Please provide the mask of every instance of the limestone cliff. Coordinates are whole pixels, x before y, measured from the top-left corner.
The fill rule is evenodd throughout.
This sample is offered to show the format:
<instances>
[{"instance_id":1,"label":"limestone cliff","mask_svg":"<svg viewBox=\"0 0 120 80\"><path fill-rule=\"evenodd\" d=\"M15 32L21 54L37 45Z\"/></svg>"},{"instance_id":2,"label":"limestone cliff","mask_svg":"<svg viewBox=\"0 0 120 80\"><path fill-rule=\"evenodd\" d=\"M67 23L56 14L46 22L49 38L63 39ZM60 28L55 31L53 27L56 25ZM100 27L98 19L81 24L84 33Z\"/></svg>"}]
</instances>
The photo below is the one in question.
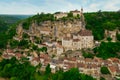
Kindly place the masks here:
<instances>
[{"instance_id":1,"label":"limestone cliff","mask_svg":"<svg viewBox=\"0 0 120 80\"><path fill-rule=\"evenodd\" d=\"M66 35L66 34L78 32L81 28L81 20L77 19L79 20L74 19L76 20L69 20L65 21L59 20L61 21L45 21L43 22L38 25L34 22L33 22L29 28L30 29L26 32L32 36L35 36L40 37L41 34L45 35L49 35L50 36L51 34L52 37L56 37L60 39L62 39L60 38Z\"/></svg>"}]
</instances>

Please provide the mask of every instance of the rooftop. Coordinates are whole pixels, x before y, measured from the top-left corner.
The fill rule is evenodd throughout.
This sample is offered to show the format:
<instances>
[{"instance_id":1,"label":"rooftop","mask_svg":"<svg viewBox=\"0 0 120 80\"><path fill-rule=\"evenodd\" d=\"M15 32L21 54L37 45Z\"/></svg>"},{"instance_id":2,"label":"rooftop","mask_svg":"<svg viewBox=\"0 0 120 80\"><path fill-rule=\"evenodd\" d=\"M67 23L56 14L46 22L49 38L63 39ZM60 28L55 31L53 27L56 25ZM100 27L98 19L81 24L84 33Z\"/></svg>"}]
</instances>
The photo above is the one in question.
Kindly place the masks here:
<instances>
[{"instance_id":1,"label":"rooftop","mask_svg":"<svg viewBox=\"0 0 120 80\"><path fill-rule=\"evenodd\" d=\"M81 36L92 36L92 31L84 29L85 30L81 30L77 33Z\"/></svg>"}]
</instances>

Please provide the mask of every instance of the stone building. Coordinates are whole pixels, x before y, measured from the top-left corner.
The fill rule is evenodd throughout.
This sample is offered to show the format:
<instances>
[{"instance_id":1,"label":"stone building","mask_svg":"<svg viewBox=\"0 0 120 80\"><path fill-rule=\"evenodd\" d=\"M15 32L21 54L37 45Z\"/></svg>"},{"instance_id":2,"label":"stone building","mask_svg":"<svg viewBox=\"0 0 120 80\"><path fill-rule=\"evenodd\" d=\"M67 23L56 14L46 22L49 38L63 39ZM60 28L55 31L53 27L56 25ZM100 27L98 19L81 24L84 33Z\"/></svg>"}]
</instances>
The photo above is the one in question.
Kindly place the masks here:
<instances>
[{"instance_id":1,"label":"stone building","mask_svg":"<svg viewBox=\"0 0 120 80\"><path fill-rule=\"evenodd\" d=\"M63 48L64 47L58 44L56 47L57 51L57 55L61 55L64 51Z\"/></svg>"},{"instance_id":2,"label":"stone building","mask_svg":"<svg viewBox=\"0 0 120 80\"><path fill-rule=\"evenodd\" d=\"M59 13L55 13L54 16L55 17L57 18L55 19L64 18L62 17L67 17L68 13L69 12L57 12ZM70 11L73 15L74 16L79 16L77 15L81 16L83 11L82 7L80 12L79 10Z\"/></svg>"},{"instance_id":3,"label":"stone building","mask_svg":"<svg viewBox=\"0 0 120 80\"><path fill-rule=\"evenodd\" d=\"M74 50L86 48L93 48L94 44L94 38L92 34L92 31L85 29L85 24L84 15L82 13L83 13L83 9L81 9L81 15L80 14L81 18L81 29L80 27L79 31L73 32L71 35L70 37L70 35L68 36L63 37L62 40L62 45L65 49L65 51L68 50ZM77 11L74 12L78 12L76 14L79 12Z\"/></svg>"},{"instance_id":4,"label":"stone building","mask_svg":"<svg viewBox=\"0 0 120 80\"><path fill-rule=\"evenodd\" d=\"M115 42L116 40L116 36L117 30L112 31L108 30L105 30L105 37L108 38L109 37L113 39L110 41Z\"/></svg>"},{"instance_id":5,"label":"stone building","mask_svg":"<svg viewBox=\"0 0 120 80\"><path fill-rule=\"evenodd\" d=\"M67 17L67 13L60 12L55 14L54 13L54 17L57 19L65 17Z\"/></svg>"},{"instance_id":6,"label":"stone building","mask_svg":"<svg viewBox=\"0 0 120 80\"><path fill-rule=\"evenodd\" d=\"M73 10L75 11L69 11L74 14L72 15L74 16L79 16L77 15L81 16L81 11L77 10Z\"/></svg>"},{"instance_id":7,"label":"stone building","mask_svg":"<svg viewBox=\"0 0 120 80\"><path fill-rule=\"evenodd\" d=\"M86 48L93 48L94 42L93 43L94 39L91 31L84 29L80 30L77 34L72 34L71 33L72 37L64 37L62 40L62 45L65 49L66 50L74 50Z\"/></svg>"},{"instance_id":8,"label":"stone building","mask_svg":"<svg viewBox=\"0 0 120 80\"><path fill-rule=\"evenodd\" d=\"M92 31L84 29L85 30L80 30L78 33L78 39L80 39L81 44L81 48L92 48L93 47L93 43L94 39L92 33Z\"/></svg>"}]
</instances>

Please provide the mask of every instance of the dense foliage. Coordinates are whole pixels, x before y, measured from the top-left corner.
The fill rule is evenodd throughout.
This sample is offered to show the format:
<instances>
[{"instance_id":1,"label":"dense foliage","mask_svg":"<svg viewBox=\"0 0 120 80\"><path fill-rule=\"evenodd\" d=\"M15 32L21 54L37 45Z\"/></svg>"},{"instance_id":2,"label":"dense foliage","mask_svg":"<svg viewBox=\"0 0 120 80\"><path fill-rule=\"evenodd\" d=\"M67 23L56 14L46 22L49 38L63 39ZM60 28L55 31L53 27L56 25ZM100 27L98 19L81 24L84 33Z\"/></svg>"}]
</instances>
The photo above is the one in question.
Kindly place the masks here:
<instances>
[{"instance_id":1,"label":"dense foliage","mask_svg":"<svg viewBox=\"0 0 120 80\"><path fill-rule=\"evenodd\" d=\"M101 67L100 71L101 71L102 74L110 74L110 72L107 67L103 67L105 66Z\"/></svg>"},{"instance_id":2,"label":"dense foliage","mask_svg":"<svg viewBox=\"0 0 120 80\"><path fill-rule=\"evenodd\" d=\"M118 32L116 35L118 41L120 41L120 34Z\"/></svg>"},{"instance_id":3,"label":"dense foliage","mask_svg":"<svg viewBox=\"0 0 120 80\"><path fill-rule=\"evenodd\" d=\"M79 70L77 68L73 68L65 72L64 72L61 70L60 70L53 74L54 73L51 73L50 65L49 64L46 68L46 71L45 72L37 71L36 73L36 69L40 67L39 66L35 67L31 66L29 62L26 61L26 62L21 63L17 60L16 59L14 56L13 58L9 60L7 59L3 59L1 63L0 61L0 77L7 78L9 78L11 80L96 80L92 77L84 74L79 73Z\"/></svg>"},{"instance_id":4,"label":"dense foliage","mask_svg":"<svg viewBox=\"0 0 120 80\"><path fill-rule=\"evenodd\" d=\"M32 23L32 22L36 22L39 26L41 22L47 21L51 20L49 21L54 21L55 19L54 15L49 13L47 14L41 13L40 15L38 12L38 14L28 18L23 21L23 29L24 29L28 30L30 26Z\"/></svg>"},{"instance_id":5,"label":"dense foliage","mask_svg":"<svg viewBox=\"0 0 120 80\"><path fill-rule=\"evenodd\" d=\"M98 53L97 54L97 57L102 57L100 58L106 59L112 57L118 57L119 59L120 47L120 42L102 42L98 48L97 46L94 50L94 52Z\"/></svg>"},{"instance_id":6,"label":"dense foliage","mask_svg":"<svg viewBox=\"0 0 120 80\"><path fill-rule=\"evenodd\" d=\"M7 30L8 26L8 25L5 21L1 20L0 21L0 32L3 32Z\"/></svg>"},{"instance_id":7,"label":"dense foliage","mask_svg":"<svg viewBox=\"0 0 120 80\"><path fill-rule=\"evenodd\" d=\"M82 56L85 58L92 58L93 60L94 56L92 53L89 53L83 52Z\"/></svg>"},{"instance_id":8,"label":"dense foliage","mask_svg":"<svg viewBox=\"0 0 120 80\"><path fill-rule=\"evenodd\" d=\"M3 62L0 62L0 76L6 78L10 78L10 80L14 80L12 79L17 80L33 80L35 79L31 76L35 73L35 70L36 68L32 66L27 62L26 62L22 64L18 62L18 59L17 61L15 57L14 57L10 60L5 60L5 59L1 61Z\"/></svg>"},{"instance_id":9,"label":"dense foliage","mask_svg":"<svg viewBox=\"0 0 120 80\"><path fill-rule=\"evenodd\" d=\"M120 21L119 16L120 18L120 13L118 12L103 12L99 11L96 13L87 13L83 14L85 15L86 24L86 28L92 30L95 40L102 40L104 37L104 33L105 29L109 30L113 30L117 28L120 29Z\"/></svg>"},{"instance_id":10,"label":"dense foliage","mask_svg":"<svg viewBox=\"0 0 120 80\"><path fill-rule=\"evenodd\" d=\"M17 15L16 16L10 15L0 15L0 50L2 48L6 48L6 46L7 44L10 38L11 40L16 33L16 27L19 22L17 21L21 20L20 16L19 15L19 19Z\"/></svg>"},{"instance_id":11,"label":"dense foliage","mask_svg":"<svg viewBox=\"0 0 120 80\"><path fill-rule=\"evenodd\" d=\"M15 37L16 31L16 27L17 23L9 27L7 31L0 32L0 50L2 48L6 48L7 45L9 40L13 38L14 35Z\"/></svg>"}]
</instances>

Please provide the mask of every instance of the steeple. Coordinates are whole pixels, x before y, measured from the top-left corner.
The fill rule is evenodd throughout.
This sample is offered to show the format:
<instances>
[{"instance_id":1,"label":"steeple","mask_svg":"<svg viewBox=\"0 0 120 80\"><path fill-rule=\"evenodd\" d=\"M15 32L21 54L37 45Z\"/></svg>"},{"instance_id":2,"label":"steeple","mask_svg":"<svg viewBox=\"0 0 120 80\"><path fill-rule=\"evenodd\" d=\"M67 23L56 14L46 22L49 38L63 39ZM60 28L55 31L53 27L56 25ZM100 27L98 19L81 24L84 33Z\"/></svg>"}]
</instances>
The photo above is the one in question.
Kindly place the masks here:
<instances>
[{"instance_id":1,"label":"steeple","mask_svg":"<svg viewBox=\"0 0 120 80\"><path fill-rule=\"evenodd\" d=\"M83 13L83 8L81 8L81 23L82 27L81 25L82 29L85 29L85 21Z\"/></svg>"},{"instance_id":2,"label":"steeple","mask_svg":"<svg viewBox=\"0 0 120 80\"><path fill-rule=\"evenodd\" d=\"M81 8L81 15L83 12L83 8Z\"/></svg>"}]
</instances>

